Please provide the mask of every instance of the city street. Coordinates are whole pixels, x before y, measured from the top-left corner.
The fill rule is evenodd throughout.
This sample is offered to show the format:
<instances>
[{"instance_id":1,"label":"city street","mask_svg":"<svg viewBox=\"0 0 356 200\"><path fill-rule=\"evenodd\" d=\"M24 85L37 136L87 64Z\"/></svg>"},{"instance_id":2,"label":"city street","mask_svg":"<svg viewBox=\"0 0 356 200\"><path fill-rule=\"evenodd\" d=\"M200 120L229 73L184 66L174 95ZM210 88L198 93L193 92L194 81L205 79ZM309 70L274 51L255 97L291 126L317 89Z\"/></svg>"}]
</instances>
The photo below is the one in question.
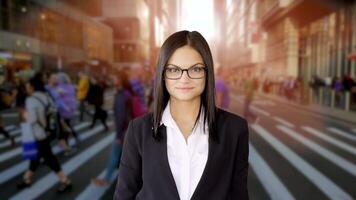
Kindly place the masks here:
<instances>
[{"instance_id":1,"label":"city street","mask_svg":"<svg viewBox=\"0 0 356 200\"><path fill-rule=\"evenodd\" d=\"M356 0L92 0L0 0L0 200L63 200L77 199L82 200L113 199L118 179L121 183L117 189L120 200L134 198L149 200L204 200L247 199L246 184L251 200L288 200L292 199L313 200L356 200ZM137 135L125 138L123 131L127 129L130 120L154 110L153 128L150 119L146 118L132 128ZM154 152L159 148L150 135L159 141L161 128L160 120L161 116L167 132L163 148L167 153L167 159L158 162L163 156ZM245 136L246 124L235 121L232 115L214 115L214 106L224 108L249 122L249 142ZM222 132L221 145L215 149L210 139ZM246 182L247 144L249 144L249 174ZM205 122L210 130L209 137L203 135ZM169 99L171 109L167 112L163 107ZM55 139L48 137L45 132L55 132ZM124 154L119 171L119 156ZM85 116L80 114L86 106ZM164 171L156 166L169 169Z\"/></svg>"},{"instance_id":2,"label":"city street","mask_svg":"<svg viewBox=\"0 0 356 200\"><path fill-rule=\"evenodd\" d=\"M250 161L249 186L251 199L265 199L268 197L272 199L353 199L356 197L356 191L353 184L356 180L356 150L355 146L356 142L356 125L343 121L338 120L296 108L274 101L263 99L257 96L252 110L259 115L260 119L258 124L250 125ZM232 111L242 112L243 96L233 96L233 100Z\"/></svg>"},{"instance_id":3,"label":"city street","mask_svg":"<svg viewBox=\"0 0 356 200\"><path fill-rule=\"evenodd\" d=\"M250 124L250 152L249 189L250 199L356 199L356 192L353 184L356 180L356 125L285 105L273 100L257 97L253 106L253 111L260 116L259 124ZM22 160L20 146L10 147L2 137L0 141L0 180L1 188L0 193L1 199L112 199L115 183L113 182L110 186L100 187L95 186L91 183L91 179L103 175L108 156L109 156L113 139L113 128L107 133L103 132L103 127L99 125L89 130L89 120L81 123L77 122L75 126L78 131L82 140L77 152L73 155L66 157L61 153L61 149L56 144L53 148L58 156L64 170L70 177L73 182L73 190L69 193L60 195L56 194L57 179L47 166L42 165L36 173L34 182L31 188L21 191L16 190L16 183L20 181L22 173L28 166L27 161ZM242 113L243 96L236 94L231 94L231 112ZM20 135L17 125L7 127L13 135Z\"/></svg>"}]
</instances>

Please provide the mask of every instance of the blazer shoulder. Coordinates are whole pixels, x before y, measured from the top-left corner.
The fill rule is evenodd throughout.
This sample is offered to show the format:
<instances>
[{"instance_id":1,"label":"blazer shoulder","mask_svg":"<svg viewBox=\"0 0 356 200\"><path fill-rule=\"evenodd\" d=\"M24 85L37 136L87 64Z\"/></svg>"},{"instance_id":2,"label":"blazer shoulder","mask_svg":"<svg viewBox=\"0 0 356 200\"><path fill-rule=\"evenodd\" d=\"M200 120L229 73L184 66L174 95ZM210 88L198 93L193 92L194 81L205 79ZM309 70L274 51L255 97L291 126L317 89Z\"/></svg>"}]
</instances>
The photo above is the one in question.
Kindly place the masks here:
<instances>
[{"instance_id":1,"label":"blazer shoulder","mask_svg":"<svg viewBox=\"0 0 356 200\"><path fill-rule=\"evenodd\" d=\"M152 111L134 119L130 122L133 129L135 131L135 135L137 135L137 137L144 137L152 134L153 120L153 115Z\"/></svg>"},{"instance_id":2,"label":"blazer shoulder","mask_svg":"<svg viewBox=\"0 0 356 200\"><path fill-rule=\"evenodd\" d=\"M153 124L153 114L154 113L151 112L147 113L143 115L132 120L133 125L136 127L151 125Z\"/></svg>"},{"instance_id":3,"label":"blazer shoulder","mask_svg":"<svg viewBox=\"0 0 356 200\"><path fill-rule=\"evenodd\" d=\"M247 121L245 119L238 115L224 110L219 108L218 108L217 112L218 116L218 120L217 118L218 123L225 122L232 123L234 125L239 125L244 126L246 125L247 127Z\"/></svg>"}]
</instances>

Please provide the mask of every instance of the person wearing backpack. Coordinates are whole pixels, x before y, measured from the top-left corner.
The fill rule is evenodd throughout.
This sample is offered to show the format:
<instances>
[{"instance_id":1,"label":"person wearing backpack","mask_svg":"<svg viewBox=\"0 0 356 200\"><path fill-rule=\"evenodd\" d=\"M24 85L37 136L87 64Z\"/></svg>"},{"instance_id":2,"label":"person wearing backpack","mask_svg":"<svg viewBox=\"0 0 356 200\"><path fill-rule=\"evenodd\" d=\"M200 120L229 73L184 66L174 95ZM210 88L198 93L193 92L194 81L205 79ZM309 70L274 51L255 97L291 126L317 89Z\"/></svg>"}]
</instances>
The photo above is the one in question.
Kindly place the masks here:
<instances>
[{"instance_id":1,"label":"person wearing backpack","mask_svg":"<svg viewBox=\"0 0 356 200\"><path fill-rule=\"evenodd\" d=\"M18 189L22 189L31 186L32 182L32 177L34 172L40 164L40 158L43 158L45 162L44 162L50 169L54 171L58 178L60 183L59 187L56 192L62 193L67 191L72 188L71 180L66 176L62 170L59 162L53 153L50 143L50 140L47 135L45 128L43 128L47 126L46 113L46 106L43 104L49 105L53 108L54 107L53 103L47 93L41 75L37 74L26 83L26 90L29 96L26 98L25 105L25 110L23 118L28 122L32 124L32 131L37 141L38 158L30 161L29 169L24 173L22 181L17 185Z\"/></svg>"},{"instance_id":2,"label":"person wearing backpack","mask_svg":"<svg viewBox=\"0 0 356 200\"><path fill-rule=\"evenodd\" d=\"M118 167L121 156L122 146L125 132L127 128L129 122L132 118L132 105L131 103L133 91L130 83L127 78L127 74L123 71L119 71L118 75L112 77L113 84L116 89L116 93L114 99L113 109L114 113L114 118L116 134L116 138L114 142L113 142L111 154L108 161L106 168L106 173L104 179L97 178L93 180L94 184L98 186L103 186L109 184L112 177L114 170Z\"/></svg>"}]
</instances>

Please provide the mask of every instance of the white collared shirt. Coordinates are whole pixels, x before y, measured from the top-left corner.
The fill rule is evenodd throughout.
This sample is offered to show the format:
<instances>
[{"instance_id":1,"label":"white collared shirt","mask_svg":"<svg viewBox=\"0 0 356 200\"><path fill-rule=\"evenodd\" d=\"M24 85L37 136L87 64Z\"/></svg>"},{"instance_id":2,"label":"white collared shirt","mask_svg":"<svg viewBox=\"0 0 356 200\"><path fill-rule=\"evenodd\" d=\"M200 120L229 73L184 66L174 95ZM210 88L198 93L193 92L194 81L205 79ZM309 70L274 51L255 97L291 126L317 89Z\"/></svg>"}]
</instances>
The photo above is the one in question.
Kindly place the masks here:
<instances>
[{"instance_id":1,"label":"white collared shirt","mask_svg":"<svg viewBox=\"0 0 356 200\"><path fill-rule=\"evenodd\" d=\"M175 181L178 192L181 200L190 200L201 178L207 162L208 157L209 145L208 139L209 137L207 125L205 127L205 135L203 131L203 120L204 118L203 111L195 127L186 142L184 137L173 118L170 111L170 103L169 101L163 113L161 122L166 126L167 136L167 154L170 168Z\"/></svg>"}]
</instances>

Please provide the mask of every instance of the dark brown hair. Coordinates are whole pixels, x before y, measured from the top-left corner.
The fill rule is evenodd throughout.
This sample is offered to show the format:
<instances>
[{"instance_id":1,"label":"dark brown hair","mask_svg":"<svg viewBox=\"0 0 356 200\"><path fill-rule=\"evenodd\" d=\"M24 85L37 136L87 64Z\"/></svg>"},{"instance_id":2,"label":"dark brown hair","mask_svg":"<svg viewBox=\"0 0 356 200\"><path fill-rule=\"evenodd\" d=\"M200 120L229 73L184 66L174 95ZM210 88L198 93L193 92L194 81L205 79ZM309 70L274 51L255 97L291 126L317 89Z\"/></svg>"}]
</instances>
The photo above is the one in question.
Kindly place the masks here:
<instances>
[{"instance_id":1,"label":"dark brown hair","mask_svg":"<svg viewBox=\"0 0 356 200\"><path fill-rule=\"evenodd\" d=\"M163 112L169 100L170 96L165 85L164 76L164 69L169 59L178 48L188 45L197 51L202 56L206 69L205 87L201 97L201 101L200 110L204 109L204 125L207 121L210 138L217 140L218 138L215 129L215 118L216 114L215 97L215 87L214 72L213 61L210 49L207 42L199 32L179 31L168 37L161 47L157 65L156 76L153 111L153 137L158 140L162 137L161 136L158 130L162 118ZM196 124L200 116L200 111L195 123Z\"/></svg>"}]
</instances>

